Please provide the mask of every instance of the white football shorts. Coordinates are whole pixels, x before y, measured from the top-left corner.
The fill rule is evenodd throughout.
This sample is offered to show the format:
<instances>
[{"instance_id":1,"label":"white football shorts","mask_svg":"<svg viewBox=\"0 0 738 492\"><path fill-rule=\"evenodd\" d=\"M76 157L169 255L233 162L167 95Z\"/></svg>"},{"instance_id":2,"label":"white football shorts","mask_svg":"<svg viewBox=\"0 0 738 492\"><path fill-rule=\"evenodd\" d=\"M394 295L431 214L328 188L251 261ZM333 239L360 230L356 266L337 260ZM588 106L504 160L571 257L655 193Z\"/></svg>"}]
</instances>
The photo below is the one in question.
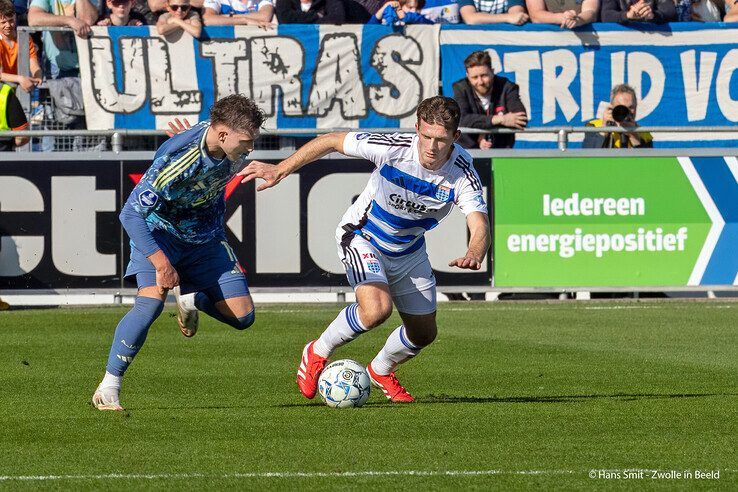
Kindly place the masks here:
<instances>
[{"instance_id":1,"label":"white football shorts","mask_svg":"<svg viewBox=\"0 0 738 492\"><path fill-rule=\"evenodd\" d=\"M338 253L345 268L348 281L354 290L362 284L373 282L384 283L388 285L394 304L399 312L414 315L432 314L436 309L436 281L424 246L412 253L398 257L391 257L380 252L367 240L363 236L354 235L349 242L338 243Z\"/></svg>"}]
</instances>

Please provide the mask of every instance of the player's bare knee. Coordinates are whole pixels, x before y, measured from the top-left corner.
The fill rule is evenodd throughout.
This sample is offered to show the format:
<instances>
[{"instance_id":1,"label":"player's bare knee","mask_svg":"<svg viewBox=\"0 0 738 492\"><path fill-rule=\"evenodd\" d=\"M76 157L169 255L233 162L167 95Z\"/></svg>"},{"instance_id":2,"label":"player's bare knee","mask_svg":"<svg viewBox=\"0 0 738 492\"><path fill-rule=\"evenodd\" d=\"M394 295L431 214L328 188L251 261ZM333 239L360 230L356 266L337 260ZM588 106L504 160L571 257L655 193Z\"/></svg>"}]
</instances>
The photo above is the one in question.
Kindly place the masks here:
<instances>
[{"instance_id":1,"label":"player's bare knee","mask_svg":"<svg viewBox=\"0 0 738 492\"><path fill-rule=\"evenodd\" d=\"M255 320L255 310L253 310L244 316L236 318L233 323L232 326L238 330L243 330L249 327L254 324Z\"/></svg>"},{"instance_id":2,"label":"player's bare knee","mask_svg":"<svg viewBox=\"0 0 738 492\"><path fill-rule=\"evenodd\" d=\"M392 313L392 304L391 300L386 300L379 298L368 304L368 306L360 306L360 315L362 323L368 330L380 325L390 317Z\"/></svg>"}]
</instances>

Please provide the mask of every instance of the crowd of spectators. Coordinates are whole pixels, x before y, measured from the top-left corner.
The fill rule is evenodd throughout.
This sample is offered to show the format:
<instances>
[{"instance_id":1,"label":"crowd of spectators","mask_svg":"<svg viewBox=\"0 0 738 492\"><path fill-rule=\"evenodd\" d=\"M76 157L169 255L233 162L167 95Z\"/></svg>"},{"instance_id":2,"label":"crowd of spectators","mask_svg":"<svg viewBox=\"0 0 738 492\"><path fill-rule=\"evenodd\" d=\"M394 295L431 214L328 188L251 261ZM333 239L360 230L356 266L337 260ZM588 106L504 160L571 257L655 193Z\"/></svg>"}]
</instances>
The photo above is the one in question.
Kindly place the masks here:
<instances>
[{"instance_id":1,"label":"crowd of spectators","mask_svg":"<svg viewBox=\"0 0 738 492\"><path fill-rule=\"evenodd\" d=\"M556 25L563 29L573 29L593 22L638 23L738 21L738 0L256 0L0 0L0 90L9 84L10 88L0 92L0 102L7 112L0 117L3 129L25 128L28 122L17 117L15 91L32 92L43 81L78 77L80 71L73 36L88 37L92 26L131 26L154 25L161 36L176 38L186 33L199 39L204 25L250 25L268 29L278 24L379 24L393 26L412 24L450 23L523 25L529 22ZM478 58L466 65L467 77L454 85L456 99L467 106L475 123L467 126L523 128L524 109L517 99L516 86L493 73L488 59ZM43 31L30 46L30 71L22 76L18 72L18 51L17 25L71 28L74 34L60 31ZM469 146L483 148L511 147L514 140L511 136L480 135ZM74 87L62 84L60 90L74 91ZM0 142L0 147L6 148L14 142Z\"/></svg>"},{"instance_id":2,"label":"crowd of spectators","mask_svg":"<svg viewBox=\"0 0 738 492\"><path fill-rule=\"evenodd\" d=\"M392 25L441 23L492 24L504 23L518 25L528 23L553 24L565 29L571 29L594 22L628 23L635 22L660 23L682 21L738 21L738 0L387 0L107 0L102 4L97 0L0 0L13 6L20 25L69 27L79 36L89 36L91 25L122 26L156 25L159 32L187 31L194 35L198 25L251 25L268 28L277 24L323 24L366 23ZM67 53L69 45L51 33L45 33L44 40L58 70L62 72L73 65Z\"/></svg>"},{"instance_id":3,"label":"crowd of spectators","mask_svg":"<svg viewBox=\"0 0 738 492\"><path fill-rule=\"evenodd\" d=\"M519 26L529 22L558 25L563 29L571 29L597 21L622 23L641 22L661 23L679 21L738 21L738 0L388 0L104 0L59 0L0 0L0 80L18 85L23 90L28 92L39 82L42 71L48 79L79 75L73 37L67 33L44 31L41 36L43 60L39 59L35 45L31 45L31 76L18 76L17 68L16 24L23 25L71 28L78 37L90 36L91 26L130 26L155 25L158 33L165 36L177 36L184 32L199 38L204 25L252 25L267 29L278 24L327 24L362 23L392 25L446 23L487 24L505 23Z\"/></svg>"}]
</instances>

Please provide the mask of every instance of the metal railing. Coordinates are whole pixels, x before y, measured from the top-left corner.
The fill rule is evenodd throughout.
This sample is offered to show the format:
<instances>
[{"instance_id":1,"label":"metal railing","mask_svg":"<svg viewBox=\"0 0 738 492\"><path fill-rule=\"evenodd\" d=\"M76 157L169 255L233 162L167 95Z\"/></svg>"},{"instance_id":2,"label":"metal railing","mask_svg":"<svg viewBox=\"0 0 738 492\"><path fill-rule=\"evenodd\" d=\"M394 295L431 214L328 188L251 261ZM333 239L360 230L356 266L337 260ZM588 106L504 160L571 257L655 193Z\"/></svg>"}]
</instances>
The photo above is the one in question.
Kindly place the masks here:
<instances>
[{"instance_id":1,"label":"metal railing","mask_svg":"<svg viewBox=\"0 0 738 492\"><path fill-rule=\"evenodd\" d=\"M122 153L125 137L157 136L165 136L166 132L162 130L23 130L19 131L0 131L0 138L20 136L37 137L57 136L64 137L109 137L111 141L111 148L114 153ZM565 151L569 148L570 134L583 133L598 133L602 132L621 133L626 130L618 127L564 126L552 126L550 127L533 127L522 130L504 128L480 129L461 127L462 133L477 134L545 134L556 135L558 150ZM738 143L738 126L700 126L696 127L680 126L644 126L635 128L639 132L662 133L735 133ZM311 136L344 131L357 131L356 128L310 129L263 129L261 135L286 136ZM415 128L375 128L361 130L376 133L415 132Z\"/></svg>"}]
</instances>

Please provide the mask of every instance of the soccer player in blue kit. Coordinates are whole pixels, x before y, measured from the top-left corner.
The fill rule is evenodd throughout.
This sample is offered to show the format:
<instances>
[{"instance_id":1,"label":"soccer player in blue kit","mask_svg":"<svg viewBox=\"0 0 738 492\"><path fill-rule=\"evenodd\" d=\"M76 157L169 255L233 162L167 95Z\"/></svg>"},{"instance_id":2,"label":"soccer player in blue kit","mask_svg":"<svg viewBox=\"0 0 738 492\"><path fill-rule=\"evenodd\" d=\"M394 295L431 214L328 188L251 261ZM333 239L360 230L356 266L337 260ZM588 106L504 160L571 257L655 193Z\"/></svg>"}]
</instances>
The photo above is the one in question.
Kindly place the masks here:
<instances>
[{"instance_id":1,"label":"soccer player in blue kit","mask_svg":"<svg viewBox=\"0 0 738 492\"><path fill-rule=\"evenodd\" d=\"M210 120L201 122L169 139L157 150L152 164L132 192L121 211L120 220L131 240L131 255L125 276L137 278L138 292L133 308L118 323L110 351L105 375L91 399L95 407L101 410L122 410L119 398L122 377L145 341L149 328L161 313L169 289L175 289L178 312L177 321L184 336L191 337L197 332L199 310L241 331L253 324L255 312L244 273L226 240L224 231L225 187L244 165L246 156L251 152L264 120L264 114L252 100L240 95L231 95L216 102L210 110Z\"/></svg>"}]
</instances>

